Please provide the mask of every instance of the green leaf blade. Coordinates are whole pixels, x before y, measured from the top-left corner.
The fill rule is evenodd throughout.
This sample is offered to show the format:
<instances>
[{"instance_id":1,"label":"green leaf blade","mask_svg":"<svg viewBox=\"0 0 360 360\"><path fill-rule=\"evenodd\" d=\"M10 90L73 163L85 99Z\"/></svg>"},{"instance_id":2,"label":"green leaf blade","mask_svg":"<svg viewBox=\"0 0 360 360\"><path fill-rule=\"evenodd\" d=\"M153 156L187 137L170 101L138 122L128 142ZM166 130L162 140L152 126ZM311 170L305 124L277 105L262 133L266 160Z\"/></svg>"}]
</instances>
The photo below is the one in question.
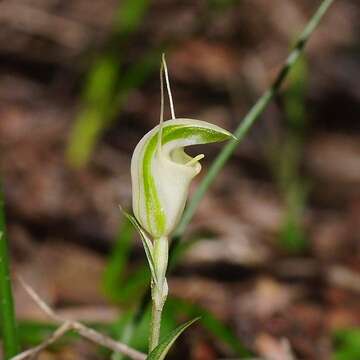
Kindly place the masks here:
<instances>
[{"instance_id":1,"label":"green leaf blade","mask_svg":"<svg viewBox=\"0 0 360 360\"><path fill-rule=\"evenodd\" d=\"M187 328L200 319L200 317L198 317L194 319L187 322L183 324L178 327L171 333L151 352L147 358L147 360L163 360L176 340Z\"/></svg>"},{"instance_id":2,"label":"green leaf blade","mask_svg":"<svg viewBox=\"0 0 360 360\"><path fill-rule=\"evenodd\" d=\"M9 359L17 354L20 348L18 336L17 323L15 313L14 301L10 273L10 262L6 229L5 206L2 190L0 187L0 327L3 333L2 337L4 357L5 360Z\"/></svg>"}]
</instances>

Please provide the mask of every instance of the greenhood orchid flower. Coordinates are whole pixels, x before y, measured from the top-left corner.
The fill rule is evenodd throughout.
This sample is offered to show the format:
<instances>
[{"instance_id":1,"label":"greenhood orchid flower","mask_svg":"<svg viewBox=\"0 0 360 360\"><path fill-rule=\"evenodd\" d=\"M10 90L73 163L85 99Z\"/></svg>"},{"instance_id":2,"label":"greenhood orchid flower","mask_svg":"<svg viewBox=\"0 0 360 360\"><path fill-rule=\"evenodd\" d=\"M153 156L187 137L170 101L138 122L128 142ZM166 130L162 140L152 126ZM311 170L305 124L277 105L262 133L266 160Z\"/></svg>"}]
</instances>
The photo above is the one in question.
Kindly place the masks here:
<instances>
[{"instance_id":1,"label":"greenhood orchid flower","mask_svg":"<svg viewBox=\"0 0 360 360\"><path fill-rule=\"evenodd\" d=\"M191 181L201 170L199 160L205 156L201 154L193 158L184 152L184 146L217 142L226 140L233 136L228 131L204 121L180 118L166 121L154 128L143 137L135 148L131 163L131 171L133 191L133 209L135 217L143 228L154 238L168 236L175 228L182 215L188 194Z\"/></svg>"},{"instance_id":2,"label":"greenhood orchid flower","mask_svg":"<svg viewBox=\"0 0 360 360\"><path fill-rule=\"evenodd\" d=\"M199 161L204 157L203 153L192 158L183 150L186 146L224 141L233 137L231 133L215 125L199 120L183 118L176 118L173 104L165 59L163 55L160 73L161 89L161 100L160 123L143 137L137 145L132 156L131 167L133 206L134 217L125 213L140 233L151 272L151 280L152 312L149 345L150 352L158 345L159 339L162 310L168 294L168 287L166 279L166 274L168 259L168 238L178 223L182 215L188 195L191 181L202 169ZM164 94L163 73L164 73L168 92L172 119L163 122L164 106Z\"/></svg>"}]
</instances>

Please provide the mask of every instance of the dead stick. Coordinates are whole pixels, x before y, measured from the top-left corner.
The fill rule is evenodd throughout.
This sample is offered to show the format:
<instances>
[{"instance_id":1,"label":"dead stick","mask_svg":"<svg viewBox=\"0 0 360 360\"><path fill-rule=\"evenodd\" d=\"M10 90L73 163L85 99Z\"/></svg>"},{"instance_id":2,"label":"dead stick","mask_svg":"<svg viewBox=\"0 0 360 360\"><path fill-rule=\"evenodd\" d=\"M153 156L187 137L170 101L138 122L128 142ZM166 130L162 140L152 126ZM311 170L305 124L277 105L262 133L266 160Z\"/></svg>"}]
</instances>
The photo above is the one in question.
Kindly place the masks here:
<instances>
[{"instance_id":1,"label":"dead stick","mask_svg":"<svg viewBox=\"0 0 360 360\"><path fill-rule=\"evenodd\" d=\"M10 360L21 360L31 356L35 355L47 347L55 342L59 339L67 332L71 329L71 322L64 322L51 336L42 343L39 345L33 348L27 350L17 355Z\"/></svg>"},{"instance_id":2,"label":"dead stick","mask_svg":"<svg viewBox=\"0 0 360 360\"><path fill-rule=\"evenodd\" d=\"M73 330L83 337L91 341L109 349L115 352L118 352L123 354L134 360L146 360L146 355L132 348L127 345L117 341L91 328L90 328L79 322L65 319L58 316L49 305L45 303L32 287L27 284L23 279L19 278L20 282L28 294L41 309L53 320L61 325L51 336L38 346L27 350L11 359L12 360L21 360L36 354L59 339L69 330Z\"/></svg>"}]
</instances>

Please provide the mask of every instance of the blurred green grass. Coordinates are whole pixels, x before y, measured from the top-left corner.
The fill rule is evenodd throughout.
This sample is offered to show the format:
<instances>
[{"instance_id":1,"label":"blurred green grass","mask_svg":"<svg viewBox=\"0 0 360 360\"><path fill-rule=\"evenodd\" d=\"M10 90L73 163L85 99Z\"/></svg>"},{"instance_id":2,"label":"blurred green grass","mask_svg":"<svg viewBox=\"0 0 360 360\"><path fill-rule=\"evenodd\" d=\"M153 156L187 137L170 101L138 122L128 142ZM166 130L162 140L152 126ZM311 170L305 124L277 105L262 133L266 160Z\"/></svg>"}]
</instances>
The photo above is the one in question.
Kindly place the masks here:
<instances>
[{"instance_id":1,"label":"blurred green grass","mask_svg":"<svg viewBox=\"0 0 360 360\"><path fill-rule=\"evenodd\" d=\"M301 170L305 141L306 131L308 124L307 120L308 116L306 109L306 96L308 85L308 66L304 54L290 71L286 87L281 98L283 103L284 123L284 130L279 139L273 139L271 155L272 172L285 205L285 214L282 223L279 236L279 245L286 251L293 254L303 253L307 248L308 244L307 235L303 225L304 216L309 190L308 180L303 177Z\"/></svg>"},{"instance_id":2,"label":"blurred green grass","mask_svg":"<svg viewBox=\"0 0 360 360\"><path fill-rule=\"evenodd\" d=\"M1 180L0 182L0 301L0 329L2 336L2 344L4 359L9 359L17 354L20 348L20 343L18 337L18 333L14 302L12 287L12 281L10 271L10 259L8 244L5 208L5 200Z\"/></svg>"},{"instance_id":3,"label":"blurred green grass","mask_svg":"<svg viewBox=\"0 0 360 360\"><path fill-rule=\"evenodd\" d=\"M349 328L347 329L338 330L333 334L334 346L334 351L333 360L360 360L360 328Z\"/></svg>"},{"instance_id":4,"label":"blurred green grass","mask_svg":"<svg viewBox=\"0 0 360 360\"><path fill-rule=\"evenodd\" d=\"M125 103L127 98L132 90L140 86L158 66L161 49L144 50L140 57L125 69L124 59L132 36L139 28L150 4L149 0L127 0L119 2L119 7L114 20L112 34L104 50L96 54L86 76L79 106L79 110L70 134L66 151L66 157L69 164L76 168L81 168L87 164L99 140L106 129L111 125Z\"/></svg>"}]
</instances>

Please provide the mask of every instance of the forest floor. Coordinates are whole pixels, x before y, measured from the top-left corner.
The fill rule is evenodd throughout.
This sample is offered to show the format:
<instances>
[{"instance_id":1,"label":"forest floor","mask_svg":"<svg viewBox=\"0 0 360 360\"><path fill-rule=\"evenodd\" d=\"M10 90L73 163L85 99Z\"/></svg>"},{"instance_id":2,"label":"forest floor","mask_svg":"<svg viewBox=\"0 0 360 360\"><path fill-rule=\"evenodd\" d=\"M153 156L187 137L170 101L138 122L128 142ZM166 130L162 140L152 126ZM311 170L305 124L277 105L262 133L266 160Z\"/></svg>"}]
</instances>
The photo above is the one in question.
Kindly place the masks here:
<instances>
[{"instance_id":1,"label":"forest floor","mask_svg":"<svg viewBox=\"0 0 360 360\"><path fill-rule=\"evenodd\" d=\"M360 9L356 0L336 2L311 40L306 56L306 93L302 100L306 115L306 124L301 146L297 148L299 158L297 179L307 191L297 226L302 231L301 250L291 251L280 240L287 213L286 190L281 186L277 165L283 161L288 130L286 126L285 95L280 94L243 142L203 200L184 239L197 238L170 277L170 291L173 296L201 305L227 324L245 346L261 357L282 360L288 343L295 357L301 359L330 359L335 350L342 354L335 341L338 330L360 327L360 84L359 37ZM139 139L157 123L159 115L159 84L157 69L142 84L131 91L113 122L101 136L87 165L81 168L70 167L65 156L69 135L80 107L80 95L91 59L106 47L117 2L112 0L91 3L85 0L62 2L54 0L5 0L0 3L0 155L6 201L13 270L24 277L52 307L61 313L81 320L109 323L125 310L109 300L103 290L103 273L112 250L121 220L117 205L131 206L130 160L132 151ZM177 114L213 122L230 130L234 128L274 76L285 58L291 43L315 8L314 2L247 0L213 9L204 1L187 2L158 0L151 5L140 28L119 55L126 68L153 48L167 43L167 55ZM189 330L194 336L184 337L177 356L197 360L209 360L232 355L231 351L199 325ZM39 359L102 359L94 346L78 341L43 353ZM46 321L45 315L29 299L17 281L15 291L18 318ZM135 235L129 259L129 271L143 264L144 257L139 240ZM203 172L195 182L196 187L222 144L206 147ZM360 359L347 354L346 360Z\"/></svg>"}]
</instances>

